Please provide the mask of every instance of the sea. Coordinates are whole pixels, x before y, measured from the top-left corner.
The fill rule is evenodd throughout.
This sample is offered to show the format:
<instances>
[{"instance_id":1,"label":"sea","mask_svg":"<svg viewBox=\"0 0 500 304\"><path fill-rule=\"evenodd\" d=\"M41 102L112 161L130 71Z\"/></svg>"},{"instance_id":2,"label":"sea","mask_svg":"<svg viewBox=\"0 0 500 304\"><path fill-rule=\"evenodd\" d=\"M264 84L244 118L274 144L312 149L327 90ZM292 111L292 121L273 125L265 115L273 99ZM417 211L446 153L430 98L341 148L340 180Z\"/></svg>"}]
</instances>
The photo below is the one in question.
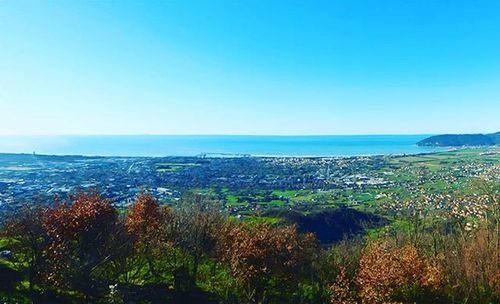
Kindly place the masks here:
<instances>
[{"instance_id":1,"label":"sea","mask_svg":"<svg viewBox=\"0 0 500 304\"><path fill-rule=\"evenodd\" d=\"M81 136L0 136L0 153L30 153L54 155L118 156L132 157L191 156L225 157L240 156L280 156L325 157L416 154L438 151L443 148L419 147L415 143L431 135L364 135L306 136L253 136L219 135L122 135L90 136Z\"/></svg>"}]
</instances>

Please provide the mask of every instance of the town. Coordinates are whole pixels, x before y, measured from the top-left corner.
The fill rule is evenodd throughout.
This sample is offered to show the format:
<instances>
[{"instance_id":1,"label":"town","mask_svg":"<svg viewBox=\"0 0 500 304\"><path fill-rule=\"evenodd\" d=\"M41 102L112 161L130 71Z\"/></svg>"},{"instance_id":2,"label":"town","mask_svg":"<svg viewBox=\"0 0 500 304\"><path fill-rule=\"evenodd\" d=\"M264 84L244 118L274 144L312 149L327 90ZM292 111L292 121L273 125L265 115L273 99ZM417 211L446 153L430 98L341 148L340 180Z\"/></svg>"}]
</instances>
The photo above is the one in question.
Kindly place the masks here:
<instances>
[{"instance_id":1,"label":"town","mask_svg":"<svg viewBox=\"0 0 500 304\"><path fill-rule=\"evenodd\" d=\"M253 216L278 209L308 212L344 206L385 215L396 215L409 208L419 206L427 210L453 210L459 214L480 216L486 206L467 206L454 202L446 203L448 194L459 191L476 178L496 183L500 182L500 150L496 147L467 149L416 155L345 157L330 158L225 156L211 157L205 155L198 157L111 157L55 156L31 154L0 154L0 212L9 212L26 203L51 204L56 196L63 200L72 193L96 190L112 200L116 206L128 206L142 192L148 192L166 204L173 204L184 195L192 192L209 195L222 203L222 209L235 216Z\"/></svg>"}]
</instances>

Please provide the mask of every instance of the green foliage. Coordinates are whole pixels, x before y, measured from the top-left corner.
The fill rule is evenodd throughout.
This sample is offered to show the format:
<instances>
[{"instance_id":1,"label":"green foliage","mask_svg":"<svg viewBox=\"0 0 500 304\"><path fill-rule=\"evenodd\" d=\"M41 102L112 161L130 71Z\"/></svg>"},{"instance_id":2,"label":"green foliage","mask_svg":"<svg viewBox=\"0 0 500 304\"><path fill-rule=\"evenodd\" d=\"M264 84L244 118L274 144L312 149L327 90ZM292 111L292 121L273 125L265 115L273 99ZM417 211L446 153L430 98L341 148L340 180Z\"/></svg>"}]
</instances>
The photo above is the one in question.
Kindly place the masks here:
<instances>
[{"instance_id":1,"label":"green foliage","mask_svg":"<svg viewBox=\"0 0 500 304\"><path fill-rule=\"evenodd\" d=\"M421 203L431 204L436 197L428 193L446 189L441 182L421 183L423 192L398 202L399 214L387 216L393 220L386 226L368 230L368 235L345 239L327 248L320 246L313 235L300 233L295 226L290 226L277 214L244 216L240 219L225 214L219 202L212 201L213 194L190 195L174 206L166 207L144 193L126 210L119 212L106 200L94 193L75 196L72 202L47 209L24 209L8 220L2 231L0 250L14 250L12 259L0 259L0 279L7 279L0 292L0 299L17 303L43 302L86 303L170 303L359 303L495 303L500 300L499 221L499 186L496 182L470 181L459 184L469 189L452 189L446 197L447 203L466 202L471 206L478 202L488 208L471 215L445 210L453 216L445 217L445 211L420 208ZM379 200L374 197L383 191L344 191L321 193L302 190L292 191L267 191L281 202L286 199L312 200L344 193L340 197L365 204L383 204L392 200ZM233 202L240 199L223 189L227 199ZM247 198L262 199L264 191ZM275 200L268 200L266 204L276 204Z\"/></svg>"}]
</instances>

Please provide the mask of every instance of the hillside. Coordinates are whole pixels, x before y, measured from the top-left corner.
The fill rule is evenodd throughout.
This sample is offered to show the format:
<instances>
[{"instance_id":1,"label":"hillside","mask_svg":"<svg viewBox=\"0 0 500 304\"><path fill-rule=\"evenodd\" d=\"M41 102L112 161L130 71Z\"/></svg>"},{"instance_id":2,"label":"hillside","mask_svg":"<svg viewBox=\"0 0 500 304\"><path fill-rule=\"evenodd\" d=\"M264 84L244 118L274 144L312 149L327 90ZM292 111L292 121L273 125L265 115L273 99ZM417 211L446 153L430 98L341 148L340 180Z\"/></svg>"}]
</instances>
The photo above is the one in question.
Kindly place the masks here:
<instances>
[{"instance_id":1,"label":"hillside","mask_svg":"<svg viewBox=\"0 0 500 304\"><path fill-rule=\"evenodd\" d=\"M500 132L490 134L449 134L432 136L421 141L416 144L422 146L486 146L495 145L500 143Z\"/></svg>"},{"instance_id":2,"label":"hillside","mask_svg":"<svg viewBox=\"0 0 500 304\"><path fill-rule=\"evenodd\" d=\"M305 215L301 213L287 210L272 211L267 214L269 216L277 216L285 219L288 223L297 225L300 232L313 232L321 243L326 244L331 244L339 241L346 237L366 232L366 229L371 228L379 227L387 224L387 220L380 216L364 212L349 208L342 207L336 209L324 210L320 212L314 212L309 215Z\"/></svg>"},{"instance_id":3,"label":"hillside","mask_svg":"<svg viewBox=\"0 0 500 304\"><path fill-rule=\"evenodd\" d=\"M500 144L500 132L495 132L497 133L488 134L488 137L492 138L495 142L495 144Z\"/></svg>"}]
</instances>

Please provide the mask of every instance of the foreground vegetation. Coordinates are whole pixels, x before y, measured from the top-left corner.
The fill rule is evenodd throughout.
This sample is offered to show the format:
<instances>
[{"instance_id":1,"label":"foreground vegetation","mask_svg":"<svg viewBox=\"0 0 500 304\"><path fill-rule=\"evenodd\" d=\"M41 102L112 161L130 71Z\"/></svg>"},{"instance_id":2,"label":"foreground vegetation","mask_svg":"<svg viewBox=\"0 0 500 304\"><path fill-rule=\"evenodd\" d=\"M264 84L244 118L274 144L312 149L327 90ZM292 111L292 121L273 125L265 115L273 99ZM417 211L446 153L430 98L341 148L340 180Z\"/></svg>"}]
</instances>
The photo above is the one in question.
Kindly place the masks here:
<instances>
[{"instance_id":1,"label":"foreground vegetation","mask_svg":"<svg viewBox=\"0 0 500 304\"><path fill-rule=\"evenodd\" d=\"M490 207L470 225L470 218L458 217L434 218L415 209L385 227L372 230L369 235L348 238L329 247L322 246L311 233L303 233L285 221L242 221L222 213L222 208L207 195L187 196L174 206L161 205L152 195L143 193L125 210L114 207L111 202L94 192L77 194L64 201L56 199L52 207L25 206L3 224L0 246L3 255L0 266L1 299L10 303L287 303L492 303L500 301L500 251L499 194L498 183L482 183L473 190L477 200Z\"/></svg>"}]
</instances>

